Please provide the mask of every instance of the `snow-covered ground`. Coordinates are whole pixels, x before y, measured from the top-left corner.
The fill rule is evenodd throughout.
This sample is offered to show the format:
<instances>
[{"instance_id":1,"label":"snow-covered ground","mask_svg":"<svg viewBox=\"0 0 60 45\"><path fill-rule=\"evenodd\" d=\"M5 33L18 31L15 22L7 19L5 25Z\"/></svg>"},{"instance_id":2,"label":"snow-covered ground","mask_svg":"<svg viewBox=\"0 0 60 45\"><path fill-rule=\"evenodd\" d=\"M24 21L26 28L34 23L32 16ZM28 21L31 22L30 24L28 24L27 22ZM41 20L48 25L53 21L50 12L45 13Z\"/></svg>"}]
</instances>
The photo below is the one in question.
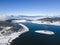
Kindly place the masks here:
<instances>
[{"instance_id":1,"label":"snow-covered ground","mask_svg":"<svg viewBox=\"0 0 60 45\"><path fill-rule=\"evenodd\" d=\"M26 25L20 24L23 28L23 30L21 32L20 30L17 32L12 33L11 35L5 36L1 35L0 38L0 45L5 45L9 44L10 45L9 42L13 42L11 41L13 40L23 33L29 31L29 29L25 26ZM7 29L9 29L8 26Z\"/></svg>"},{"instance_id":2,"label":"snow-covered ground","mask_svg":"<svg viewBox=\"0 0 60 45\"><path fill-rule=\"evenodd\" d=\"M44 24L51 25L55 25L60 26L60 22L59 21L51 23L52 22L45 21L42 23L42 21L37 21L33 20L35 21L31 20L33 21L21 20L13 20L12 23L16 23L23 22L29 22L38 24Z\"/></svg>"},{"instance_id":3,"label":"snow-covered ground","mask_svg":"<svg viewBox=\"0 0 60 45\"><path fill-rule=\"evenodd\" d=\"M40 21L31 21L32 23L41 24L53 25L55 25L60 26L60 24L57 20L57 22L49 23L51 22L43 22L43 23Z\"/></svg>"},{"instance_id":4,"label":"snow-covered ground","mask_svg":"<svg viewBox=\"0 0 60 45\"><path fill-rule=\"evenodd\" d=\"M13 20L12 23L22 22L26 22L26 20Z\"/></svg>"}]
</instances>

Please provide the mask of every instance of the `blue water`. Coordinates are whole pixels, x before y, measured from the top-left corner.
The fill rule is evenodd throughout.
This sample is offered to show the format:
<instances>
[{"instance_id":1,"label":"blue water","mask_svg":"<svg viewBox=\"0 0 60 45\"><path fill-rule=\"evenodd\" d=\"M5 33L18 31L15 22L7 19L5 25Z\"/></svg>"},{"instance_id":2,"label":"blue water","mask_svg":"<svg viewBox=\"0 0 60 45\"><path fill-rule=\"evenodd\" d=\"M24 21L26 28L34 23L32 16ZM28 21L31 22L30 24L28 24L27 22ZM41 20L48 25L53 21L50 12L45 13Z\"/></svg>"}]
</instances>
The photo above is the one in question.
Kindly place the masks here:
<instances>
[{"instance_id":1,"label":"blue water","mask_svg":"<svg viewBox=\"0 0 60 45\"><path fill-rule=\"evenodd\" d=\"M60 45L60 26L49 25L43 24L36 24L28 22L23 22L25 23L21 23L23 24L29 28L29 31L21 35L13 41L15 45ZM56 34L52 35L50 35L40 34L35 32L33 32L37 30L49 30L54 32Z\"/></svg>"}]
</instances>

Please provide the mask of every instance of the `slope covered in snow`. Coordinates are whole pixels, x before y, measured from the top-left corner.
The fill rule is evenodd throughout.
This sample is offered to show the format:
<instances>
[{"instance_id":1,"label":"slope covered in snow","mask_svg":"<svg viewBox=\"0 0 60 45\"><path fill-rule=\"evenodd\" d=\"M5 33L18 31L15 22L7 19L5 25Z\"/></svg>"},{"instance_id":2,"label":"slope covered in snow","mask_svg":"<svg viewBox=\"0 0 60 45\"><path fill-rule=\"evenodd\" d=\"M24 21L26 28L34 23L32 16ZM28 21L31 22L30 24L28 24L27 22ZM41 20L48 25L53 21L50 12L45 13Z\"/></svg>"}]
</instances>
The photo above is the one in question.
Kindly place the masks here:
<instances>
[{"instance_id":1,"label":"slope covered in snow","mask_svg":"<svg viewBox=\"0 0 60 45\"><path fill-rule=\"evenodd\" d=\"M23 33L29 31L27 27L25 25L21 24L20 25L11 23L5 22L0 21L0 45L8 45L6 44L10 45L10 41L11 43L12 41L13 40Z\"/></svg>"}]
</instances>

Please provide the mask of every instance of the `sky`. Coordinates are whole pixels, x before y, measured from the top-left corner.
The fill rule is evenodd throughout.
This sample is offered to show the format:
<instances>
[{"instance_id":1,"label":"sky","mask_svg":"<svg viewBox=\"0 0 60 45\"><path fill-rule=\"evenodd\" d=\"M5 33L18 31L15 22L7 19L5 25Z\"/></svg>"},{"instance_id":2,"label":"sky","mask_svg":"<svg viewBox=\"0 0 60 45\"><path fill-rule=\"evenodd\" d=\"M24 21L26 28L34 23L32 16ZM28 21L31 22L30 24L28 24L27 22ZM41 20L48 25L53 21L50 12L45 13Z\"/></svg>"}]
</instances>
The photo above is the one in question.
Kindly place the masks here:
<instances>
[{"instance_id":1,"label":"sky","mask_svg":"<svg viewBox=\"0 0 60 45\"><path fill-rule=\"evenodd\" d=\"M32 15L30 16L35 15L35 16L38 15L38 16L41 15L45 16L50 15L48 16L54 15L52 16L58 15L59 17L60 13L60 0L0 0L0 15Z\"/></svg>"}]
</instances>

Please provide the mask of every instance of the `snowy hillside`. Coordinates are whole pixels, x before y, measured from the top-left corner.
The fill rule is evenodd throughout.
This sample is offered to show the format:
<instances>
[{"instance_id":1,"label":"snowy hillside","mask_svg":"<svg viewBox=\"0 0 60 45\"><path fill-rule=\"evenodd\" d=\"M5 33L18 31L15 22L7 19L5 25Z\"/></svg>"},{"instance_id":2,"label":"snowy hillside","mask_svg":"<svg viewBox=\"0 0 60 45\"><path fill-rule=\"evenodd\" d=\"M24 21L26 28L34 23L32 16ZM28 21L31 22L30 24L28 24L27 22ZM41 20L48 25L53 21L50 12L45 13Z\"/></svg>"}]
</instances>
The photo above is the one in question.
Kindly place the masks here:
<instances>
[{"instance_id":1,"label":"snowy hillside","mask_svg":"<svg viewBox=\"0 0 60 45\"><path fill-rule=\"evenodd\" d=\"M19 24L16 24L5 22L0 21L0 43L1 45L5 45L9 44L7 45L11 44L9 43L13 41L11 40L13 40L23 33L29 31L29 30L25 25L21 24L17 25Z\"/></svg>"}]
</instances>

